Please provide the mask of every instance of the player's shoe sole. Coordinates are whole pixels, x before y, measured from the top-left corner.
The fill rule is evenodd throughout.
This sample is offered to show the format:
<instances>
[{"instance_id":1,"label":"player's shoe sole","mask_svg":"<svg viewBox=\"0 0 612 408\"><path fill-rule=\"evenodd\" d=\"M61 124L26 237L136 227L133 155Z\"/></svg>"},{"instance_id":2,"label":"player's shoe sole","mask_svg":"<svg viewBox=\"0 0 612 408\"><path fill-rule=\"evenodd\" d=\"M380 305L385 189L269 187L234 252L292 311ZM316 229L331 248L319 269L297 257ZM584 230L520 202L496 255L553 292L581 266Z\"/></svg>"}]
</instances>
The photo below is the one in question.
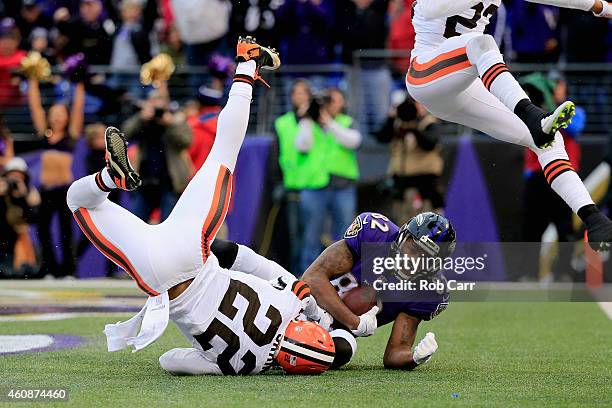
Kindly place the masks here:
<instances>
[{"instance_id":1,"label":"player's shoe sole","mask_svg":"<svg viewBox=\"0 0 612 408\"><path fill-rule=\"evenodd\" d=\"M258 44L255 38L249 36L245 37L239 37L237 45L236 62L240 62L255 61L257 66L254 79L257 80L261 80L265 85L269 86L261 77L259 73L260 69L267 70L276 70L280 68L281 64L279 53L273 48L264 47Z\"/></svg>"},{"instance_id":2,"label":"player's shoe sole","mask_svg":"<svg viewBox=\"0 0 612 408\"><path fill-rule=\"evenodd\" d=\"M558 131L563 128L567 128L576 112L576 108L574 102L568 101L562 104L551 114L542 119L542 131L546 134L551 136L552 140L538 147L545 148L552 146L554 142L554 138L557 132Z\"/></svg>"},{"instance_id":3,"label":"player's shoe sole","mask_svg":"<svg viewBox=\"0 0 612 408\"><path fill-rule=\"evenodd\" d=\"M138 188L142 183L140 176L134 169L129 161L127 150L127 142L120 130L114 127L108 127L105 133L106 155L107 167L110 175L117 187L124 190L132 191Z\"/></svg>"}]
</instances>

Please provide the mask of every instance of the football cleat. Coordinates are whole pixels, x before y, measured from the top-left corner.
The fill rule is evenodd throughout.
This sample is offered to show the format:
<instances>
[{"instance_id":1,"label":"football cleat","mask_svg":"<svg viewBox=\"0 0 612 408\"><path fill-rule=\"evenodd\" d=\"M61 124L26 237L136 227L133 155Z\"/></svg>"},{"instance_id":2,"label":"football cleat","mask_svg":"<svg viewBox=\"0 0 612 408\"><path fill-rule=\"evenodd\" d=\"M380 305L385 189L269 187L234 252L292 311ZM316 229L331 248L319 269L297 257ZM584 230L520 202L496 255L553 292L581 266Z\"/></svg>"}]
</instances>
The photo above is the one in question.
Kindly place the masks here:
<instances>
[{"instance_id":1,"label":"football cleat","mask_svg":"<svg viewBox=\"0 0 612 408\"><path fill-rule=\"evenodd\" d=\"M134 169L129 161L127 150L128 144L120 130L114 127L108 127L105 132L106 156L106 161L109 174L117 187L127 191L132 191L138 188L142 183L140 176Z\"/></svg>"},{"instance_id":2,"label":"football cleat","mask_svg":"<svg viewBox=\"0 0 612 408\"><path fill-rule=\"evenodd\" d=\"M269 86L262 78L259 73L260 69L267 70L277 70L281 64L279 53L273 48L264 47L257 44L256 39L250 36L245 37L239 37L237 45L236 62L246 62L252 60L256 62L257 66L254 79L259 80L269 87Z\"/></svg>"},{"instance_id":3,"label":"football cleat","mask_svg":"<svg viewBox=\"0 0 612 408\"><path fill-rule=\"evenodd\" d=\"M587 233L586 237L589 244L592 249L600 252L609 250L612 242L612 221L600 212L592 214L585 219L585 224L587 229Z\"/></svg>"},{"instance_id":4,"label":"football cleat","mask_svg":"<svg viewBox=\"0 0 612 408\"><path fill-rule=\"evenodd\" d=\"M568 101L562 104L551 114L544 117L541 121L541 128L543 136L540 140L535 141L539 148L547 148L553 145L557 131L562 128L567 128L576 112L576 108L574 102Z\"/></svg>"}]
</instances>

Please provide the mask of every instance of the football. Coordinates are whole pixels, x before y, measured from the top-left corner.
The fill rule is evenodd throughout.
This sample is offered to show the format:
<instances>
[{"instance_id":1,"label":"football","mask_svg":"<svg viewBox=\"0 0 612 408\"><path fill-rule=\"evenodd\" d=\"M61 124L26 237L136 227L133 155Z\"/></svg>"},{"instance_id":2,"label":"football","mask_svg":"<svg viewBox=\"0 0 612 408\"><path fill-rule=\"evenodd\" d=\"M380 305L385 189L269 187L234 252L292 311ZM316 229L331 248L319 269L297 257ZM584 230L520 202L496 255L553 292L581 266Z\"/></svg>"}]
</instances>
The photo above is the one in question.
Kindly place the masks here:
<instances>
[{"instance_id":1,"label":"football","mask_svg":"<svg viewBox=\"0 0 612 408\"><path fill-rule=\"evenodd\" d=\"M349 309L358 316L364 314L377 304L377 297L376 290L369 286L360 286L350 290L343 295L342 299Z\"/></svg>"}]
</instances>

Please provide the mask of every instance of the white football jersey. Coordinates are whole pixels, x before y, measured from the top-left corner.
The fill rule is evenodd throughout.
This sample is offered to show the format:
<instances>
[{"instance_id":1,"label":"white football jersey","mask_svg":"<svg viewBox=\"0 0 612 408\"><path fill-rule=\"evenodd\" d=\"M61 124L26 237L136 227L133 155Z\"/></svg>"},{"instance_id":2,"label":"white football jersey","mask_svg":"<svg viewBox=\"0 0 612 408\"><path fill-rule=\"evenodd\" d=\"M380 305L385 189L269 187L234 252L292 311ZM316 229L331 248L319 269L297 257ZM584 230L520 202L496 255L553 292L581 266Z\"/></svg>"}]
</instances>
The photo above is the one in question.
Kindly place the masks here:
<instances>
[{"instance_id":1,"label":"white football jersey","mask_svg":"<svg viewBox=\"0 0 612 408\"><path fill-rule=\"evenodd\" d=\"M297 317L302 310L303 304L293 292L290 283L284 288L277 288L269 282L254 276L221 268L216 257L211 254L204 267L184 293L170 302L170 317L196 349L202 350L203 364L207 373L232 375L237 374L255 374L269 367L273 359L274 351L290 321Z\"/></svg>"},{"instance_id":2,"label":"white football jersey","mask_svg":"<svg viewBox=\"0 0 612 408\"><path fill-rule=\"evenodd\" d=\"M495 13L501 4L501 0L485 0L457 15L445 18L426 19L419 10L419 3L429 1L437 1L435 0L417 0L413 13L413 17L412 21L416 34L415 44L413 56L433 49L449 38L468 33L484 33L485 28L489 24L491 16Z\"/></svg>"}]
</instances>

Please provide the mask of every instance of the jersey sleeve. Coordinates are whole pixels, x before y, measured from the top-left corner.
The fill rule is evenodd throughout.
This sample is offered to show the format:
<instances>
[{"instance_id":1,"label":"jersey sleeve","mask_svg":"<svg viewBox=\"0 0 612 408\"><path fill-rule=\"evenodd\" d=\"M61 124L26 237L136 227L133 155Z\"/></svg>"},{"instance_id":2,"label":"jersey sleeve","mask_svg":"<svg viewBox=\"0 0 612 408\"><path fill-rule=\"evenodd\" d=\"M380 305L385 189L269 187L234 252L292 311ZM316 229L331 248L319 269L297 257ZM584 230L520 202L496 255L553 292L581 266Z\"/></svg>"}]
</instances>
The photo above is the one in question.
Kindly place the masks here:
<instances>
[{"instance_id":1,"label":"jersey sleeve","mask_svg":"<svg viewBox=\"0 0 612 408\"><path fill-rule=\"evenodd\" d=\"M362 243L383 243L392 242L399 229L393 222L383 215L376 213L367 212L359 215L348 228L345 233L343 238L355 258L361 258Z\"/></svg>"},{"instance_id":2,"label":"jersey sleeve","mask_svg":"<svg viewBox=\"0 0 612 408\"><path fill-rule=\"evenodd\" d=\"M175 348L163 354L159 359L160 364L163 369L173 375L221 375L222 373L217 364L212 362L207 359L202 351L195 348Z\"/></svg>"}]
</instances>

